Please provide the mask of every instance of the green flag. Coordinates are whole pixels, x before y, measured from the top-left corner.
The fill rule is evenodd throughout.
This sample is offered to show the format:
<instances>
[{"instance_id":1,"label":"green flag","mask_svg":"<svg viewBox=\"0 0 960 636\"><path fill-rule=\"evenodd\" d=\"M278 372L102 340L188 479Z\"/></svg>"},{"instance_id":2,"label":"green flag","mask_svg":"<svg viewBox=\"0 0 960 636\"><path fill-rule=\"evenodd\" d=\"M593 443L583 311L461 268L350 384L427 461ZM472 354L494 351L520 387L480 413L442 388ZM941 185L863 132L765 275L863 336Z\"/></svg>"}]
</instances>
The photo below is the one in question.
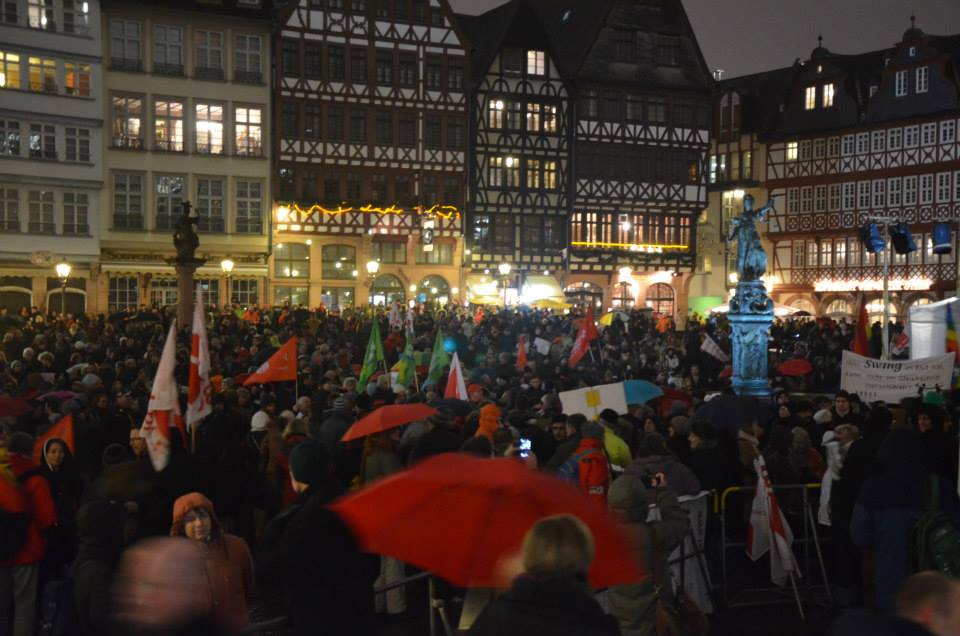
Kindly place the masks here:
<instances>
[{"instance_id":1,"label":"green flag","mask_svg":"<svg viewBox=\"0 0 960 636\"><path fill-rule=\"evenodd\" d=\"M399 360L392 369L398 373L397 380L398 384L404 386L408 386L414 381L415 369L413 341L414 339L414 333L408 329L406 336L406 342L404 350Z\"/></svg>"},{"instance_id":2,"label":"green flag","mask_svg":"<svg viewBox=\"0 0 960 636\"><path fill-rule=\"evenodd\" d=\"M365 392L367 383L370 378L377 370L378 364L384 361L383 343L380 337L379 324L375 317L372 323L370 336L366 350L358 384L358 389Z\"/></svg>"},{"instance_id":3,"label":"green flag","mask_svg":"<svg viewBox=\"0 0 960 636\"><path fill-rule=\"evenodd\" d=\"M438 327L433 349L428 372L428 376L423 386L428 386L436 383L442 375L444 367L449 365L450 358L444 347L444 339L442 331Z\"/></svg>"}]
</instances>

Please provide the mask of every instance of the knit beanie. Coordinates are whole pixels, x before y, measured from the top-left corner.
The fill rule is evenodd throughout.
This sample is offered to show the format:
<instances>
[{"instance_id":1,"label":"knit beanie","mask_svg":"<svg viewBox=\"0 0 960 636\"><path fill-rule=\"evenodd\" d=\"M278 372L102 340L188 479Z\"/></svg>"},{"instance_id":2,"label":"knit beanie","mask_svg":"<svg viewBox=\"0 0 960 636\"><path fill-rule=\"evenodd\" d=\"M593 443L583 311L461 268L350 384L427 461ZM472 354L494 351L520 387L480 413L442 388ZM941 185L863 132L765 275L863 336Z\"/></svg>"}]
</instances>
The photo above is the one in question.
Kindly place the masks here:
<instances>
[{"instance_id":1,"label":"knit beanie","mask_svg":"<svg viewBox=\"0 0 960 636\"><path fill-rule=\"evenodd\" d=\"M219 535L219 526L215 514L212 502L202 494L198 492L192 492L180 497L174 502L173 511L173 521L170 532L173 537L183 533L183 518L190 511L199 508L203 509L207 512L211 519L213 531L213 536Z\"/></svg>"},{"instance_id":2,"label":"knit beanie","mask_svg":"<svg viewBox=\"0 0 960 636\"><path fill-rule=\"evenodd\" d=\"M326 448L320 443L309 439L295 446L290 455L289 463L294 479L299 482L310 485L318 485L329 480L330 468L330 458Z\"/></svg>"},{"instance_id":3,"label":"knit beanie","mask_svg":"<svg viewBox=\"0 0 960 636\"><path fill-rule=\"evenodd\" d=\"M601 411L600 416L600 420L605 424L609 425L613 425L617 423L619 417L616 411L608 408Z\"/></svg>"}]
</instances>

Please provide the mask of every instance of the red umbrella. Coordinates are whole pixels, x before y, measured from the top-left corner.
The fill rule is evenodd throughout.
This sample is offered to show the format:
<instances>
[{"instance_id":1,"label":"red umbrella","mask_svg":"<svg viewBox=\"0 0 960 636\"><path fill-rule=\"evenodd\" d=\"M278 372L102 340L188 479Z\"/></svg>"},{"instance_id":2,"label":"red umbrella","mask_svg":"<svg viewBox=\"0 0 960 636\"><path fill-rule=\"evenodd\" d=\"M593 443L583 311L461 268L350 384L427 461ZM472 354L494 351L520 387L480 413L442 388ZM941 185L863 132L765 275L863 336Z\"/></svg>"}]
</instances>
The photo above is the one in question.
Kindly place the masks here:
<instances>
[{"instance_id":1,"label":"red umbrella","mask_svg":"<svg viewBox=\"0 0 960 636\"><path fill-rule=\"evenodd\" d=\"M381 406L353 424L340 440L344 442L374 434L412 422L425 419L430 416L439 413L436 409L420 403Z\"/></svg>"},{"instance_id":2,"label":"red umbrella","mask_svg":"<svg viewBox=\"0 0 960 636\"><path fill-rule=\"evenodd\" d=\"M0 398L0 416L7 416L14 417L28 413L32 411L32 407L26 399L21 397L16 397L4 396Z\"/></svg>"},{"instance_id":3,"label":"red umbrella","mask_svg":"<svg viewBox=\"0 0 960 636\"><path fill-rule=\"evenodd\" d=\"M732 377L733 371L731 366L727 366L719 373L718 378L721 379L726 379Z\"/></svg>"},{"instance_id":4,"label":"red umbrella","mask_svg":"<svg viewBox=\"0 0 960 636\"><path fill-rule=\"evenodd\" d=\"M690 395L683 391L665 385L660 387L663 392L663 395L660 400L660 414L664 416L670 413L673 403L678 401L683 402L688 405L691 405L693 401Z\"/></svg>"},{"instance_id":5,"label":"red umbrella","mask_svg":"<svg viewBox=\"0 0 960 636\"><path fill-rule=\"evenodd\" d=\"M449 453L436 456L347 496L330 506L352 529L362 547L369 552L389 555L427 570L459 586L497 587L502 582L497 570L502 560L518 553L526 533L535 522L547 516L565 513L575 515L591 529L597 553L589 573L590 584L599 587L640 581L642 577L633 561L626 538L612 515L599 503L582 494L580 490L553 477L527 469L515 459L487 459Z\"/></svg>"},{"instance_id":6,"label":"red umbrella","mask_svg":"<svg viewBox=\"0 0 960 636\"><path fill-rule=\"evenodd\" d=\"M802 376L812 372L813 366L808 360L800 358L795 358L782 363L778 366L778 370L781 375L788 376Z\"/></svg>"}]
</instances>

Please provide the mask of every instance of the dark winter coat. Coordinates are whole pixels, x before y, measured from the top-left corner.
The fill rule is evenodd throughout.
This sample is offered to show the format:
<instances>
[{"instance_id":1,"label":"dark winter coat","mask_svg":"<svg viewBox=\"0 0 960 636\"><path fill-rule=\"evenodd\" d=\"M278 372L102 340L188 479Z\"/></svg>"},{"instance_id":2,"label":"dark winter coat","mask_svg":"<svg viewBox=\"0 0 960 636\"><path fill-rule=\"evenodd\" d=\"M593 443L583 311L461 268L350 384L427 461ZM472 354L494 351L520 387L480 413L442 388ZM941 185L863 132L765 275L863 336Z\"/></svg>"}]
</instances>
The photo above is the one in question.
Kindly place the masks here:
<instances>
[{"instance_id":1,"label":"dark winter coat","mask_svg":"<svg viewBox=\"0 0 960 636\"><path fill-rule=\"evenodd\" d=\"M281 592L287 603L285 611L291 622L294 636L316 635L319 629L332 636L373 636L376 632L373 593L373 583L379 573L379 558L361 553L353 536L345 524L326 507L335 494L330 485L319 488L310 487L302 493L288 512L282 513L267 528L257 568L261 583L268 593Z\"/></svg>"},{"instance_id":2,"label":"dark winter coat","mask_svg":"<svg viewBox=\"0 0 960 636\"><path fill-rule=\"evenodd\" d=\"M642 478L663 472L667 481L667 488L677 496L696 495L701 491L701 484L695 473L688 467L679 462L677 458L671 455L664 456L650 456L636 458L627 468L625 472Z\"/></svg>"},{"instance_id":3,"label":"dark winter coat","mask_svg":"<svg viewBox=\"0 0 960 636\"><path fill-rule=\"evenodd\" d=\"M738 459L731 455L724 454L722 447L712 440L703 440L696 449L692 449L686 461L686 465L693 471L700 483L702 489L721 492L730 486L739 486L741 470Z\"/></svg>"},{"instance_id":4,"label":"dark winter coat","mask_svg":"<svg viewBox=\"0 0 960 636\"><path fill-rule=\"evenodd\" d=\"M124 530L127 514L125 507L118 502L98 501L82 506L77 516L79 543L78 553L71 569L73 580L73 598L76 609L77 622L81 636L100 636L106 633L110 622L111 587L114 570L124 547Z\"/></svg>"},{"instance_id":5,"label":"dark winter coat","mask_svg":"<svg viewBox=\"0 0 960 636\"><path fill-rule=\"evenodd\" d=\"M531 636L537 634L556 636L590 636L619 635L620 631L614 618L605 614L598 603L593 599L586 584L569 577L538 578L524 574L514 580L511 589L484 609L468 632L468 636Z\"/></svg>"},{"instance_id":6,"label":"dark winter coat","mask_svg":"<svg viewBox=\"0 0 960 636\"><path fill-rule=\"evenodd\" d=\"M458 451L463 442L461 436L445 428L435 426L434 428L420 436L415 443L408 460L408 464L412 465L429 457L443 453Z\"/></svg>"}]
</instances>

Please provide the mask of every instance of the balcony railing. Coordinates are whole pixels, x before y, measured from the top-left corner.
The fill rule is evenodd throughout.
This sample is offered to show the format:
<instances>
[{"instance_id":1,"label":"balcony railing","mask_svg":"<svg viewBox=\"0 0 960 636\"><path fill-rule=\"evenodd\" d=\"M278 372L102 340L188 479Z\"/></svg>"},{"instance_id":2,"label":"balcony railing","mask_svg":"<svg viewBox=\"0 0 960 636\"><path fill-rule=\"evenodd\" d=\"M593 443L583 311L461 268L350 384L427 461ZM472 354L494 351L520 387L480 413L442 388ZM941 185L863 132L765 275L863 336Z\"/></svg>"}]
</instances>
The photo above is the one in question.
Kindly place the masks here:
<instances>
[{"instance_id":1,"label":"balcony railing","mask_svg":"<svg viewBox=\"0 0 960 636\"><path fill-rule=\"evenodd\" d=\"M139 214L115 214L113 216L113 229L118 230L142 230L144 225L143 220L143 216Z\"/></svg>"},{"instance_id":2,"label":"balcony railing","mask_svg":"<svg viewBox=\"0 0 960 636\"><path fill-rule=\"evenodd\" d=\"M221 67L212 67L196 66L194 70L194 78L206 80L224 80L224 69Z\"/></svg>"},{"instance_id":3,"label":"balcony railing","mask_svg":"<svg viewBox=\"0 0 960 636\"><path fill-rule=\"evenodd\" d=\"M142 59L132 58L113 57L111 60L111 68L114 70L132 72L143 72L143 63Z\"/></svg>"},{"instance_id":4,"label":"balcony railing","mask_svg":"<svg viewBox=\"0 0 960 636\"><path fill-rule=\"evenodd\" d=\"M177 218L176 216L167 214L156 214L156 225L155 229L160 230L171 230L175 227Z\"/></svg>"},{"instance_id":5,"label":"balcony railing","mask_svg":"<svg viewBox=\"0 0 960 636\"><path fill-rule=\"evenodd\" d=\"M55 231L55 225L51 222L36 222L32 221L28 223L28 232L36 234L53 234Z\"/></svg>"},{"instance_id":6,"label":"balcony railing","mask_svg":"<svg viewBox=\"0 0 960 636\"><path fill-rule=\"evenodd\" d=\"M832 289L828 291L848 291L863 290L867 284L874 285L883 278L883 267L875 265L859 266L847 266L839 265L834 267L794 268L790 270L790 283L796 285L807 285L814 286L819 282L828 281L850 289ZM891 281L904 280L908 281L918 279L928 280L934 283L938 281L953 281L956 277L956 264L944 263L908 264L894 264L890 266L890 277ZM890 291L901 291L893 282Z\"/></svg>"},{"instance_id":7,"label":"balcony railing","mask_svg":"<svg viewBox=\"0 0 960 636\"><path fill-rule=\"evenodd\" d=\"M263 84L263 77L261 71L242 71L238 70L234 72L234 81L239 83L252 84Z\"/></svg>"},{"instance_id":8,"label":"balcony railing","mask_svg":"<svg viewBox=\"0 0 960 636\"><path fill-rule=\"evenodd\" d=\"M175 64L159 62L154 62L153 67L153 72L156 74L170 76L184 76L184 68L183 64Z\"/></svg>"},{"instance_id":9,"label":"balcony railing","mask_svg":"<svg viewBox=\"0 0 960 636\"><path fill-rule=\"evenodd\" d=\"M201 217L198 219L197 228L200 232L221 233L225 231L225 223L222 217L213 218L207 217Z\"/></svg>"},{"instance_id":10,"label":"balcony railing","mask_svg":"<svg viewBox=\"0 0 960 636\"><path fill-rule=\"evenodd\" d=\"M86 224L66 224L66 222L63 226L63 235L74 235L85 236L89 235L89 226Z\"/></svg>"},{"instance_id":11,"label":"balcony railing","mask_svg":"<svg viewBox=\"0 0 960 636\"><path fill-rule=\"evenodd\" d=\"M143 138L121 135L112 137L112 147L116 148L131 149L139 150L143 148Z\"/></svg>"}]
</instances>

